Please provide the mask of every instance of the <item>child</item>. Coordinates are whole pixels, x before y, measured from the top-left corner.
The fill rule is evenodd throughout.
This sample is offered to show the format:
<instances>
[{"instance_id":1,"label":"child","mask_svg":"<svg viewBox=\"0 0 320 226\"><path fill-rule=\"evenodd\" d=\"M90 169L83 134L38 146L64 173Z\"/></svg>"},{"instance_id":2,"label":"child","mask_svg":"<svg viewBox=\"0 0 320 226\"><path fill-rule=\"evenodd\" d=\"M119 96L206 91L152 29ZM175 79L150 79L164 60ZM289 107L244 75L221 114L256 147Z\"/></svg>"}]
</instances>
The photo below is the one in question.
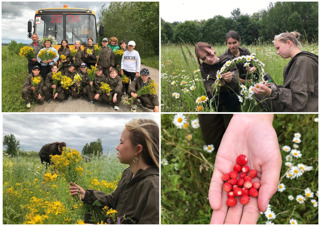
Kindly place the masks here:
<instances>
[{"instance_id":1,"label":"child","mask_svg":"<svg viewBox=\"0 0 320 226\"><path fill-rule=\"evenodd\" d=\"M84 52L84 58L86 63L89 68L91 68L91 66L95 66L95 65L97 61L96 54L93 44L93 40L92 38L88 38L86 47L85 48L83 52ZM91 51L90 52L90 53L87 52Z\"/></svg>"},{"instance_id":2,"label":"child","mask_svg":"<svg viewBox=\"0 0 320 226\"><path fill-rule=\"evenodd\" d=\"M83 94L82 92L83 97L88 96L90 88L91 90L92 88L93 83L92 80L91 82L87 73L87 67L86 63L82 63L80 67L80 71L79 74L82 78L81 86L83 87Z\"/></svg>"},{"instance_id":3,"label":"child","mask_svg":"<svg viewBox=\"0 0 320 226\"><path fill-rule=\"evenodd\" d=\"M58 73L59 68L58 68L57 64L53 64L51 70L52 68L52 72L48 73L47 77L46 78L45 85L43 88L43 92L48 103L50 103L52 98L55 100L56 99L61 101L64 100L64 96L63 91L60 85L60 83L59 81L57 85L54 84L52 76L53 76L53 73ZM55 92L53 95L53 91L55 88Z\"/></svg>"},{"instance_id":4,"label":"child","mask_svg":"<svg viewBox=\"0 0 320 226\"><path fill-rule=\"evenodd\" d=\"M119 110L119 105L121 101L122 91L123 86L122 84L122 80L120 76L118 76L118 70L115 68L111 68L109 73L110 73L106 80L107 84L109 84L110 88L112 89L110 93L105 95L107 96L106 101L108 103L112 102L114 106L114 110ZM111 94L111 99L110 97Z\"/></svg>"},{"instance_id":5,"label":"child","mask_svg":"<svg viewBox=\"0 0 320 226\"><path fill-rule=\"evenodd\" d=\"M66 40L62 40L61 42L61 46L58 50L59 55L60 57L59 64L61 67L61 71L63 75L67 69L67 65L71 62L72 57L70 49L68 45L68 41ZM67 58L65 59L61 60L61 55L63 55Z\"/></svg>"},{"instance_id":6,"label":"child","mask_svg":"<svg viewBox=\"0 0 320 226\"><path fill-rule=\"evenodd\" d=\"M84 62L83 58L84 59L83 51L81 49L81 43L80 41L76 41L75 44L75 48L77 51L76 56L72 58L74 59L73 60L76 71L79 71L80 65Z\"/></svg>"},{"instance_id":7,"label":"child","mask_svg":"<svg viewBox=\"0 0 320 226\"><path fill-rule=\"evenodd\" d=\"M115 37L111 37L109 40L110 44L107 46L109 47L113 50L114 54L119 48L118 43L118 39Z\"/></svg>"},{"instance_id":8,"label":"child","mask_svg":"<svg viewBox=\"0 0 320 226\"><path fill-rule=\"evenodd\" d=\"M89 92L89 102L92 103L93 103L93 100L95 100L99 102L103 102L103 100L102 96L104 95L100 87L101 87L102 84L100 83L102 82L106 83L106 77L103 73L103 69L102 66L97 66L97 69L95 78L93 82L93 88L91 92Z\"/></svg>"},{"instance_id":9,"label":"child","mask_svg":"<svg viewBox=\"0 0 320 226\"><path fill-rule=\"evenodd\" d=\"M97 65L101 66L103 69L103 73L107 76L109 75L109 71L110 67L114 67L117 65L117 61L116 57L114 53L110 47L108 47L108 38L103 38L102 42L102 46L99 55L97 56L98 60Z\"/></svg>"},{"instance_id":10,"label":"child","mask_svg":"<svg viewBox=\"0 0 320 226\"><path fill-rule=\"evenodd\" d=\"M74 78L74 77L77 73L75 69L74 63L73 65L72 63L68 65L68 69L65 74L65 76L69 77L73 82ZM75 84L71 86L67 89L63 89L63 90L65 94L65 99L68 99L71 94L73 96L74 89L76 89L75 86L76 88Z\"/></svg>"},{"instance_id":11,"label":"child","mask_svg":"<svg viewBox=\"0 0 320 226\"><path fill-rule=\"evenodd\" d=\"M23 86L22 97L26 102L27 103L26 107L29 108L31 107L31 101L33 100L40 104L43 104L44 100L43 90L44 82L43 78L40 75L40 67L37 65L33 67L32 73L30 73L27 77ZM41 81L37 84L34 84L33 80L34 78L37 78Z\"/></svg>"},{"instance_id":12,"label":"child","mask_svg":"<svg viewBox=\"0 0 320 226\"><path fill-rule=\"evenodd\" d=\"M140 96L138 96L137 92L144 86L148 84L151 80L150 76L149 75L149 71L147 68L143 68L140 73L141 76L137 77L133 82L132 81L129 87L129 92L133 98L138 99L140 99L141 102L144 107L151 109L153 109L154 112L158 112L159 110L159 105L158 96L155 94L148 94Z\"/></svg>"},{"instance_id":13,"label":"child","mask_svg":"<svg viewBox=\"0 0 320 226\"><path fill-rule=\"evenodd\" d=\"M121 50L125 51L128 49L126 47L126 43L123 39L122 42L121 40L119 46L120 48L118 49L123 49Z\"/></svg>"}]
</instances>

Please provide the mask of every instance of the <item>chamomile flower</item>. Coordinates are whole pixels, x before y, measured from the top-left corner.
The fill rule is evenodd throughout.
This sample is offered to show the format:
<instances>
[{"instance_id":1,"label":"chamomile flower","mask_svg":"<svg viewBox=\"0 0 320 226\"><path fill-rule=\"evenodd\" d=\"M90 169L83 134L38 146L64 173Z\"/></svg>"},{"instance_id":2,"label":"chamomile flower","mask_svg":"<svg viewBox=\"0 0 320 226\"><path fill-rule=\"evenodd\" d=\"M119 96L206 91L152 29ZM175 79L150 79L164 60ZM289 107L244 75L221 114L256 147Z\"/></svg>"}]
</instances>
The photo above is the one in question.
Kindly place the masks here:
<instances>
[{"instance_id":1,"label":"chamomile flower","mask_svg":"<svg viewBox=\"0 0 320 226\"><path fill-rule=\"evenodd\" d=\"M189 139L189 142L192 138L192 134L188 134L186 137L188 141Z\"/></svg>"},{"instance_id":2,"label":"chamomile flower","mask_svg":"<svg viewBox=\"0 0 320 226\"><path fill-rule=\"evenodd\" d=\"M294 165L290 162L285 162L285 166L289 167L289 168L293 166Z\"/></svg>"},{"instance_id":3,"label":"chamomile flower","mask_svg":"<svg viewBox=\"0 0 320 226\"><path fill-rule=\"evenodd\" d=\"M246 62L243 66L245 67L249 67L250 63Z\"/></svg>"},{"instance_id":4,"label":"chamomile flower","mask_svg":"<svg viewBox=\"0 0 320 226\"><path fill-rule=\"evenodd\" d=\"M278 190L279 192L283 192L286 188L284 184L282 183L278 185Z\"/></svg>"},{"instance_id":5,"label":"chamomile flower","mask_svg":"<svg viewBox=\"0 0 320 226\"><path fill-rule=\"evenodd\" d=\"M300 151L295 149L292 149L290 153L293 157L298 158L300 158L302 155Z\"/></svg>"},{"instance_id":6,"label":"chamomile flower","mask_svg":"<svg viewBox=\"0 0 320 226\"><path fill-rule=\"evenodd\" d=\"M314 197L314 193L312 192L310 188L306 188L305 191L305 196L309 198L313 198Z\"/></svg>"},{"instance_id":7,"label":"chamomile flower","mask_svg":"<svg viewBox=\"0 0 320 226\"><path fill-rule=\"evenodd\" d=\"M241 86L240 86L242 90L247 90L247 87L245 85L241 84Z\"/></svg>"},{"instance_id":8,"label":"chamomile flower","mask_svg":"<svg viewBox=\"0 0 320 226\"><path fill-rule=\"evenodd\" d=\"M300 138L294 137L293 140L294 143L300 143L301 142Z\"/></svg>"},{"instance_id":9,"label":"chamomile flower","mask_svg":"<svg viewBox=\"0 0 320 226\"><path fill-rule=\"evenodd\" d=\"M295 177L299 177L303 174L299 169L297 166L292 166L291 170Z\"/></svg>"},{"instance_id":10,"label":"chamomile flower","mask_svg":"<svg viewBox=\"0 0 320 226\"><path fill-rule=\"evenodd\" d=\"M186 88L184 88L183 91L184 93L188 93L190 91Z\"/></svg>"},{"instance_id":11,"label":"chamomile flower","mask_svg":"<svg viewBox=\"0 0 320 226\"><path fill-rule=\"evenodd\" d=\"M292 149L288 146L286 145L282 147L282 150L286 152L290 152L291 150Z\"/></svg>"},{"instance_id":12,"label":"chamomile flower","mask_svg":"<svg viewBox=\"0 0 320 226\"><path fill-rule=\"evenodd\" d=\"M180 82L180 85L185 85L186 84L186 80L185 82L184 80Z\"/></svg>"},{"instance_id":13,"label":"chamomile flower","mask_svg":"<svg viewBox=\"0 0 320 226\"><path fill-rule=\"evenodd\" d=\"M311 202L313 205L313 207L317 207L318 206L318 202L314 199L312 199Z\"/></svg>"},{"instance_id":14,"label":"chamomile flower","mask_svg":"<svg viewBox=\"0 0 320 226\"><path fill-rule=\"evenodd\" d=\"M197 78L193 80L196 82L198 82L200 80Z\"/></svg>"},{"instance_id":15,"label":"chamomile flower","mask_svg":"<svg viewBox=\"0 0 320 226\"><path fill-rule=\"evenodd\" d=\"M196 129L200 127L199 120L200 119L195 119L191 121L191 126Z\"/></svg>"},{"instance_id":16,"label":"chamomile flower","mask_svg":"<svg viewBox=\"0 0 320 226\"><path fill-rule=\"evenodd\" d=\"M196 87L195 86L191 86L190 89L191 90L195 90Z\"/></svg>"},{"instance_id":17,"label":"chamomile flower","mask_svg":"<svg viewBox=\"0 0 320 226\"><path fill-rule=\"evenodd\" d=\"M288 198L290 201L294 200L294 197L291 195L289 195Z\"/></svg>"},{"instance_id":18,"label":"chamomile flower","mask_svg":"<svg viewBox=\"0 0 320 226\"><path fill-rule=\"evenodd\" d=\"M270 221L266 221L266 225L274 225L274 223Z\"/></svg>"},{"instance_id":19,"label":"chamomile flower","mask_svg":"<svg viewBox=\"0 0 320 226\"><path fill-rule=\"evenodd\" d=\"M296 198L296 199L300 204L304 203L305 199L305 197L301 195L298 195Z\"/></svg>"},{"instance_id":20,"label":"chamomile flower","mask_svg":"<svg viewBox=\"0 0 320 226\"><path fill-rule=\"evenodd\" d=\"M305 172L306 166L307 165L302 164L298 164L298 167L301 172Z\"/></svg>"},{"instance_id":21,"label":"chamomile flower","mask_svg":"<svg viewBox=\"0 0 320 226\"><path fill-rule=\"evenodd\" d=\"M183 125L184 130L185 129L188 129L189 125L188 121L187 123L186 121Z\"/></svg>"},{"instance_id":22,"label":"chamomile flower","mask_svg":"<svg viewBox=\"0 0 320 226\"><path fill-rule=\"evenodd\" d=\"M292 155L288 155L284 158L286 158L286 161L292 161L293 159Z\"/></svg>"},{"instance_id":23,"label":"chamomile flower","mask_svg":"<svg viewBox=\"0 0 320 226\"><path fill-rule=\"evenodd\" d=\"M198 70L194 70L194 73L196 73L200 71L200 69L196 69Z\"/></svg>"},{"instance_id":24,"label":"chamomile flower","mask_svg":"<svg viewBox=\"0 0 320 226\"><path fill-rule=\"evenodd\" d=\"M203 150L209 153L212 153L214 151L214 147L211 143L211 145L205 145L203 146Z\"/></svg>"},{"instance_id":25,"label":"chamomile flower","mask_svg":"<svg viewBox=\"0 0 320 226\"><path fill-rule=\"evenodd\" d=\"M294 136L296 138L301 138L301 134L299 133L295 133Z\"/></svg>"},{"instance_id":26,"label":"chamomile flower","mask_svg":"<svg viewBox=\"0 0 320 226\"><path fill-rule=\"evenodd\" d=\"M296 149L300 147L296 144L293 144L293 148Z\"/></svg>"},{"instance_id":27,"label":"chamomile flower","mask_svg":"<svg viewBox=\"0 0 320 226\"><path fill-rule=\"evenodd\" d=\"M162 159L161 164L165 166L168 165L168 161L166 159Z\"/></svg>"},{"instance_id":28,"label":"chamomile flower","mask_svg":"<svg viewBox=\"0 0 320 226\"><path fill-rule=\"evenodd\" d=\"M225 66L223 66L222 68L221 66L220 73L223 73L225 69Z\"/></svg>"},{"instance_id":29,"label":"chamomile flower","mask_svg":"<svg viewBox=\"0 0 320 226\"><path fill-rule=\"evenodd\" d=\"M243 101L243 97L238 95L239 96L237 96L240 103L244 102Z\"/></svg>"},{"instance_id":30,"label":"chamomile flower","mask_svg":"<svg viewBox=\"0 0 320 226\"><path fill-rule=\"evenodd\" d=\"M186 117L182 114L178 114L174 116L173 122L177 127L177 128L181 129L183 126L187 121L186 122Z\"/></svg>"},{"instance_id":31,"label":"chamomile flower","mask_svg":"<svg viewBox=\"0 0 320 226\"><path fill-rule=\"evenodd\" d=\"M176 81L172 81L171 84L171 85L175 85L176 83Z\"/></svg>"},{"instance_id":32,"label":"chamomile flower","mask_svg":"<svg viewBox=\"0 0 320 226\"><path fill-rule=\"evenodd\" d=\"M298 224L297 220L293 219L290 219L290 224L294 225Z\"/></svg>"},{"instance_id":33,"label":"chamomile flower","mask_svg":"<svg viewBox=\"0 0 320 226\"><path fill-rule=\"evenodd\" d=\"M318 122L319 120L320 119L316 118L315 117L314 122Z\"/></svg>"},{"instance_id":34,"label":"chamomile flower","mask_svg":"<svg viewBox=\"0 0 320 226\"><path fill-rule=\"evenodd\" d=\"M251 56L246 56L246 60L249 61L251 61Z\"/></svg>"},{"instance_id":35,"label":"chamomile flower","mask_svg":"<svg viewBox=\"0 0 320 226\"><path fill-rule=\"evenodd\" d=\"M268 220L271 220L276 218L276 214L272 211L270 209L265 212L265 216L266 216Z\"/></svg>"},{"instance_id":36,"label":"chamomile flower","mask_svg":"<svg viewBox=\"0 0 320 226\"><path fill-rule=\"evenodd\" d=\"M231 61L227 61L225 64L226 66L230 66L231 65Z\"/></svg>"},{"instance_id":37,"label":"chamomile flower","mask_svg":"<svg viewBox=\"0 0 320 226\"><path fill-rule=\"evenodd\" d=\"M196 111L199 112L203 110L203 106L200 105L196 107Z\"/></svg>"},{"instance_id":38,"label":"chamomile flower","mask_svg":"<svg viewBox=\"0 0 320 226\"><path fill-rule=\"evenodd\" d=\"M176 92L171 95L177 99L179 99L180 95L180 94Z\"/></svg>"},{"instance_id":39,"label":"chamomile flower","mask_svg":"<svg viewBox=\"0 0 320 226\"><path fill-rule=\"evenodd\" d=\"M292 171L293 170L289 170L286 174L286 178L293 179L296 177Z\"/></svg>"},{"instance_id":40,"label":"chamomile flower","mask_svg":"<svg viewBox=\"0 0 320 226\"><path fill-rule=\"evenodd\" d=\"M196 102L197 104L204 103L207 101L208 101L208 97L207 97L203 95L203 96L197 98Z\"/></svg>"},{"instance_id":41,"label":"chamomile flower","mask_svg":"<svg viewBox=\"0 0 320 226\"><path fill-rule=\"evenodd\" d=\"M219 81L222 77L221 72L219 70L217 73L217 77L216 75L217 79L219 79Z\"/></svg>"},{"instance_id":42,"label":"chamomile flower","mask_svg":"<svg viewBox=\"0 0 320 226\"><path fill-rule=\"evenodd\" d=\"M254 89L253 91L254 86L250 86L249 89L249 94L252 94L250 95L254 94Z\"/></svg>"}]
</instances>

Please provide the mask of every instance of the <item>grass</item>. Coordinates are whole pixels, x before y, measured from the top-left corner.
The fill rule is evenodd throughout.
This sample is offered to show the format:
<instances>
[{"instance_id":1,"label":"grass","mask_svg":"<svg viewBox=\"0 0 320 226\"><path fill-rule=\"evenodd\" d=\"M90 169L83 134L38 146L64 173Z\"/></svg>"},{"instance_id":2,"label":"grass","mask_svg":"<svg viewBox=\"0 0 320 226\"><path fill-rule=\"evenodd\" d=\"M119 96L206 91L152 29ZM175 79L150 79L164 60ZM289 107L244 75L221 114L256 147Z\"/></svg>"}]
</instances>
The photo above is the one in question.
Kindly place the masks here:
<instances>
[{"instance_id":1,"label":"grass","mask_svg":"<svg viewBox=\"0 0 320 226\"><path fill-rule=\"evenodd\" d=\"M195 112L197 105L195 100L202 95L206 95L200 72L195 71L199 68L194 52L194 46L190 45L162 45L161 64L161 79L162 77L161 86L161 110L164 112ZM249 49L251 53L256 53L256 58L265 64L265 72L268 72L277 84L283 84L283 70L290 59L283 59L277 55L275 48L271 45L263 45L261 46L243 46ZM302 49L318 54L318 44L305 44ZM218 56L224 53L227 47L223 45L224 46L215 46L214 48ZM179 100L171 95L175 92L180 94ZM203 111L211 111L205 105ZM193 86L197 87L193 91L189 88ZM171 84L175 81L175 85ZM184 84L180 84L184 81ZM197 78L198 82L195 81Z\"/></svg>"},{"instance_id":2,"label":"grass","mask_svg":"<svg viewBox=\"0 0 320 226\"><path fill-rule=\"evenodd\" d=\"M200 128L195 129L190 126L186 129L179 129L172 123L174 115L170 114L163 114L161 117L161 154L162 158L161 175L161 220L162 224L209 224L212 212L208 198L208 193L211 177L213 172L216 153L216 149L211 155L203 150L203 145L205 145ZM314 208L309 198L303 204L299 204L296 200L290 201L287 196L304 195L304 190L309 187L313 193L318 192L318 124L313 120L319 116L315 115L294 114L288 115L283 114L274 116L273 126L277 133L279 143L282 150L283 145L288 145L292 147L292 141L294 133L298 132L302 135L300 144L298 149L302 152L302 157L291 161L295 165L302 163L309 166L313 166L313 170L305 173L300 177L293 179L283 178L280 182L285 184L286 188L285 192L277 192L270 201L271 209L276 215L276 219L271 221L276 224L289 224L289 220L292 218L297 220L299 224L318 224L318 207ZM287 153L281 150L282 160L281 177L285 174L288 168L285 164ZM186 115L188 123L197 118L195 114ZM267 220L264 214L261 214L258 223L265 224ZM185 138L189 133L193 136L190 141ZM317 194L314 195L314 199L318 200ZM168 164L163 164L166 160Z\"/></svg>"},{"instance_id":3,"label":"grass","mask_svg":"<svg viewBox=\"0 0 320 226\"><path fill-rule=\"evenodd\" d=\"M143 64L147 66L155 68L159 70L159 56L143 56L145 55L141 56L141 64Z\"/></svg>"},{"instance_id":4,"label":"grass","mask_svg":"<svg viewBox=\"0 0 320 226\"><path fill-rule=\"evenodd\" d=\"M13 157L3 156L3 224L22 224L31 219L34 223L55 224L74 224L83 219L84 207L81 201L76 197L71 197L68 182L60 175L55 179L48 181L44 179L44 174L49 172L53 175L56 173L52 170L46 170L44 166L40 162L40 157ZM117 187L117 182L120 178L122 172L127 166L120 163L115 155L108 155L103 157L98 157L92 158L90 162L83 163L83 176L76 183L85 189L94 189L103 191L108 194L112 192ZM59 205L59 210L54 209Z\"/></svg>"}]
</instances>

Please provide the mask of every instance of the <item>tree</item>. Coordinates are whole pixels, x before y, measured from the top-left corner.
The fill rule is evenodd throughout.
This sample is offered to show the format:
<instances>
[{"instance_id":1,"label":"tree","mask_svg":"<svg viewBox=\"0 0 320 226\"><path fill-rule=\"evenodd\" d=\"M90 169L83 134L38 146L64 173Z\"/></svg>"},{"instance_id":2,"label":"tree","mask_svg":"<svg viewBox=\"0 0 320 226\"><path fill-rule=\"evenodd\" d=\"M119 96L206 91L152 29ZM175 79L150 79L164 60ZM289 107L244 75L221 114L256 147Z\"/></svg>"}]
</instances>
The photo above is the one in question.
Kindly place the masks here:
<instances>
[{"instance_id":1,"label":"tree","mask_svg":"<svg viewBox=\"0 0 320 226\"><path fill-rule=\"evenodd\" d=\"M94 156L101 156L103 153L102 141L101 138L98 138L97 141L91 142L88 145L88 143L83 147L82 152L83 155Z\"/></svg>"},{"instance_id":2,"label":"tree","mask_svg":"<svg viewBox=\"0 0 320 226\"><path fill-rule=\"evenodd\" d=\"M11 156L17 156L17 155L19 151L20 142L16 140L15 136L12 134L8 135L5 135L3 141L3 145L7 146L6 151L6 153L10 155Z\"/></svg>"},{"instance_id":3,"label":"tree","mask_svg":"<svg viewBox=\"0 0 320 226\"><path fill-rule=\"evenodd\" d=\"M164 21L165 20L161 20L161 42L165 44L165 43L172 42L173 40L174 32L173 25L169 23Z\"/></svg>"},{"instance_id":4,"label":"tree","mask_svg":"<svg viewBox=\"0 0 320 226\"><path fill-rule=\"evenodd\" d=\"M199 23L198 23L194 21L186 21L186 22L178 24L175 29L174 39L173 37L173 39L175 43L189 43L193 44L197 42L201 41L201 31Z\"/></svg>"}]
</instances>

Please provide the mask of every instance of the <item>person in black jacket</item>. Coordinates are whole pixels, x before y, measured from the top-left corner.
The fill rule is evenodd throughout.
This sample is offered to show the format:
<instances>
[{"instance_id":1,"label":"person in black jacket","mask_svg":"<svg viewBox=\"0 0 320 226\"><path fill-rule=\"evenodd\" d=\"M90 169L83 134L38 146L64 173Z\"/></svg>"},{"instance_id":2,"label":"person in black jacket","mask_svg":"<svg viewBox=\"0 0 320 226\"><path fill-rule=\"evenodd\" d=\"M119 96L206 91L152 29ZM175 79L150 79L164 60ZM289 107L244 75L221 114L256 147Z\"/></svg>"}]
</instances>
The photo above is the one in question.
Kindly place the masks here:
<instances>
[{"instance_id":1,"label":"person in black jacket","mask_svg":"<svg viewBox=\"0 0 320 226\"><path fill-rule=\"evenodd\" d=\"M63 150L63 147L66 147L66 143L64 142L53 142L55 143L50 143L43 146L40 151L39 154L41 161L42 165L45 161L46 165L48 164L46 163L51 164L51 159L50 155L61 155Z\"/></svg>"}]
</instances>

